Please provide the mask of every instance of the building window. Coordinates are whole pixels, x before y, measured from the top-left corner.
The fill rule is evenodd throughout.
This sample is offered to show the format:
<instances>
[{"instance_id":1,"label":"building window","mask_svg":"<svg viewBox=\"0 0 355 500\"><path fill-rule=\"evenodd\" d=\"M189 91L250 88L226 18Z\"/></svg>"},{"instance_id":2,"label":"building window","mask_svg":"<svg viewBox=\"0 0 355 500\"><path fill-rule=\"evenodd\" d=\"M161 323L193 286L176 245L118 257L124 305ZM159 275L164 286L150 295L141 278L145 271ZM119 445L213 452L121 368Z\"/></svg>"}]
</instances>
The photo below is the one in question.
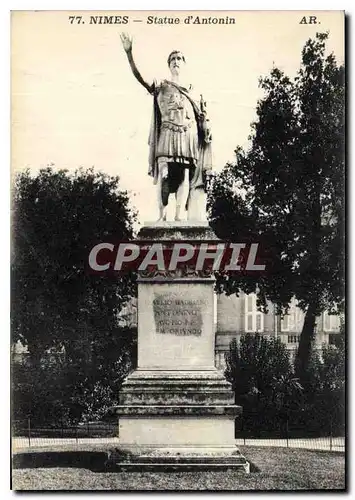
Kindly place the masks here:
<instances>
[{"instance_id":1,"label":"building window","mask_svg":"<svg viewBox=\"0 0 355 500\"><path fill-rule=\"evenodd\" d=\"M332 332L341 330L340 329L340 320L339 316L335 315L331 315L324 311L323 316L323 330L327 332Z\"/></svg>"},{"instance_id":2,"label":"building window","mask_svg":"<svg viewBox=\"0 0 355 500\"><path fill-rule=\"evenodd\" d=\"M295 344L299 343L300 335L288 335L288 343Z\"/></svg>"},{"instance_id":3,"label":"building window","mask_svg":"<svg viewBox=\"0 0 355 500\"><path fill-rule=\"evenodd\" d=\"M296 302L293 298L289 306L288 313L281 320L281 331L284 332L296 331L301 331L303 327L304 313L296 306Z\"/></svg>"},{"instance_id":4,"label":"building window","mask_svg":"<svg viewBox=\"0 0 355 500\"><path fill-rule=\"evenodd\" d=\"M257 310L256 298L256 294L245 295L245 332L264 332L264 314Z\"/></svg>"},{"instance_id":5,"label":"building window","mask_svg":"<svg viewBox=\"0 0 355 500\"><path fill-rule=\"evenodd\" d=\"M281 320L281 330L282 332L286 332L290 330L289 325L289 315L285 315Z\"/></svg>"}]
</instances>

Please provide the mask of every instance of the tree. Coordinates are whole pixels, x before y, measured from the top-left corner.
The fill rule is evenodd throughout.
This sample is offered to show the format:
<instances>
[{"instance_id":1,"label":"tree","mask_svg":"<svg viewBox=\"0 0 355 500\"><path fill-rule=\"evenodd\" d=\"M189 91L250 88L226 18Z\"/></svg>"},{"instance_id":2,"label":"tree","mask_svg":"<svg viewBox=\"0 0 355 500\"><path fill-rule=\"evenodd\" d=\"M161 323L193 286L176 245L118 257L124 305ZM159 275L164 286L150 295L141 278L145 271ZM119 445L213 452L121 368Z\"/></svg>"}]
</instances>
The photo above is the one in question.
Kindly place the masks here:
<instances>
[{"instance_id":1,"label":"tree","mask_svg":"<svg viewBox=\"0 0 355 500\"><path fill-rule=\"evenodd\" d=\"M326 34L317 34L315 38L307 41L303 49L300 70L293 80L275 67L268 76L259 80L265 96L257 103L257 120L252 124L251 145L247 151L237 146L235 162L227 164L223 171L214 179L209 195L209 209L210 221L219 237L232 241L258 242L264 253L267 273L257 276L245 273L235 276L219 275L217 287L219 291L228 294L237 293L242 290L246 293L257 292L259 308L267 311L267 299L276 304L279 315L286 313L292 297L296 298L299 306L306 313L296 359L296 374L304 382L310 360L316 317L325 310L337 313L342 311L344 304L345 203L344 198L344 67L337 65L334 55L325 53Z\"/></svg>"},{"instance_id":2,"label":"tree","mask_svg":"<svg viewBox=\"0 0 355 500\"><path fill-rule=\"evenodd\" d=\"M229 350L226 354L226 364L225 377L232 383L236 396L236 401L242 396L249 393L264 393L268 390L273 387L274 381L291 373L291 367L288 353L285 346L279 338L271 337L269 338L257 333L253 334L248 333L241 336L239 347L235 338L231 341Z\"/></svg>"},{"instance_id":3,"label":"tree","mask_svg":"<svg viewBox=\"0 0 355 500\"><path fill-rule=\"evenodd\" d=\"M307 369L307 383L303 392L303 406L302 413L295 414L295 419L299 427L306 429L310 435L327 435L331 432L335 435L344 435L345 407L345 360L344 337L338 334L339 341L337 345L324 345L320 352L313 348Z\"/></svg>"},{"instance_id":4,"label":"tree","mask_svg":"<svg viewBox=\"0 0 355 500\"><path fill-rule=\"evenodd\" d=\"M129 240L133 235L133 225L136 215L129 205L128 193L119 189L119 178L81 169L71 175L65 170L56 170L47 167L33 177L28 170L18 174L15 180L13 199L12 256L12 342L20 342L28 348L31 367L35 370L49 371L45 359L50 349L64 357L64 368L60 368L63 399L67 404L70 398L95 385L98 381L112 386L112 378L116 381L116 389L127 367L126 349L133 343L126 331L118 326L117 314L135 292L135 284L130 275L95 275L89 272L87 264L90 250L99 242Z\"/></svg>"},{"instance_id":5,"label":"tree","mask_svg":"<svg viewBox=\"0 0 355 500\"><path fill-rule=\"evenodd\" d=\"M258 333L253 334L249 333L241 336L239 346L235 338L231 342L225 357L226 361L225 377L230 381L235 392L235 402L243 407L244 422L247 427L262 430L272 430L279 422L279 416L296 402L298 394L302 389L297 380L294 378L288 353L286 347L279 338L262 336Z\"/></svg>"},{"instance_id":6,"label":"tree","mask_svg":"<svg viewBox=\"0 0 355 500\"><path fill-rule=\"evenodd\" d=\"M342 326L338 341L336 345L324 346L322 352L322 363L320 366L320 393L319 404L320 410L327 414L331 418L332 426L332 431L334 434L343 435L345 418L345 381L346 377L345 354L345 340Z\"/></svg>"}]
</instances>

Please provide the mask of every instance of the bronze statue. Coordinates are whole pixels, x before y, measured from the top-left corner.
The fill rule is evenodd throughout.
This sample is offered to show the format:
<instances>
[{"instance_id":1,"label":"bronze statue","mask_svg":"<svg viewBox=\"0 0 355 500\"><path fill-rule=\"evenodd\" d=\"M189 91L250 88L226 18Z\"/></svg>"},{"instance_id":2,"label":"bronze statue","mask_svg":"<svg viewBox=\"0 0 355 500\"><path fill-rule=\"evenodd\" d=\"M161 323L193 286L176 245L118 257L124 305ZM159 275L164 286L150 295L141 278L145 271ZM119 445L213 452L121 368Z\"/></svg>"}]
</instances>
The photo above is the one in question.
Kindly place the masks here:
<instances>
[{"instance_id":1,"label":"bronze statue","mask_svg":"<svg viewBox=\"0 0 355 500\"><path fill-rule=\"evenodd\" d=\"M123 33L121 37L122 43L127 55L130 66L135 77L148 91L153 97L153 114L149 138L149 173L153 178L157 188L159 211L159 220L166 220L166 212L170 193L175 193L176 201L175 220L181 220L181 210L187 210L187 220L200 220L205 209L201 204L208 180L212 168L211 153L211 143L212 137L206 111L206 104L201 97L198 105L190 96L191 86L187 89L180 84L180 75L185 63L185 56L179 51L175 50L171 52L167 60L171 75L170 79L159 83L155 80L150 84L143 79L135 64L132 53L132 38Z\"/></svg>"}]
</instances>

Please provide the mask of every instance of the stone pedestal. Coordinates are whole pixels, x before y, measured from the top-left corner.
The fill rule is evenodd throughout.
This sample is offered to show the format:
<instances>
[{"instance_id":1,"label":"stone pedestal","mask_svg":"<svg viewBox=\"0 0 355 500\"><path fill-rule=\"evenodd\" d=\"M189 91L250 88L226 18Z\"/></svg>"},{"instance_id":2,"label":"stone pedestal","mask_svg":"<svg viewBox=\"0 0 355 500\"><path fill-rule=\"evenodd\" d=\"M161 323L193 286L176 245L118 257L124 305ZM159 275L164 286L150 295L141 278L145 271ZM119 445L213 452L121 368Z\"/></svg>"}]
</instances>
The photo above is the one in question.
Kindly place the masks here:
<instances>
[{"instance_id":1,"label":"stone pedestal","mask_svg":"<svg viewBox=\"0 0 355 500\"><path fill-rule=\"evenodd\" d=\"M120 404L116 409L119 419L119 431L120 445L118 450L112 452L110 462L123 468L155 468L172 469L204 467L212 468L231 467L249 472L249 464L236 447L234 436L234 422L242 409L234 404L234 394L230 385L214 364L215 336L213 319L214 307L213 277L208 272L191 269L181 269L177 271L141 273L138 279L138 368L124 381L120 396ZM144 226L137 237L141 240L160 242L189 242L218 241L208 224L176 223Z\"/></svg>"}]
</instances>

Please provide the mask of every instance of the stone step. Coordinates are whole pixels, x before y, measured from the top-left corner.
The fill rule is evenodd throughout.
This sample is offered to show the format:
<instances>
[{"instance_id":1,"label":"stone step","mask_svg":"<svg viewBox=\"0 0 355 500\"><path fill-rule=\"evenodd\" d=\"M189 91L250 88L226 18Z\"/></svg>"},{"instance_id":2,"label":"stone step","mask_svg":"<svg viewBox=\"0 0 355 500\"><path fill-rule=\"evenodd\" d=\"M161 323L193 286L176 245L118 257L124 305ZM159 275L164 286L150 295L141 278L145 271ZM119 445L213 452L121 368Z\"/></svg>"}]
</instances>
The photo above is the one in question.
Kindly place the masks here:
<instances>
[{"instance_id":1,"label":"stone step","mask_svg":"<svg viewBox=\"0 0 355 500\"><path fill-rule=\"evenodd\" d=\"M249 464L236 447L184 447L163 447L147 449L146 448L128 449L117 449L110 452L107 464L107 468L112 468L117 467L124 470L148 470L161 469L165 471L171 470L222 469L227 469L231 468L249 473L250 468Z\"/></svg>"}]
</instances>

